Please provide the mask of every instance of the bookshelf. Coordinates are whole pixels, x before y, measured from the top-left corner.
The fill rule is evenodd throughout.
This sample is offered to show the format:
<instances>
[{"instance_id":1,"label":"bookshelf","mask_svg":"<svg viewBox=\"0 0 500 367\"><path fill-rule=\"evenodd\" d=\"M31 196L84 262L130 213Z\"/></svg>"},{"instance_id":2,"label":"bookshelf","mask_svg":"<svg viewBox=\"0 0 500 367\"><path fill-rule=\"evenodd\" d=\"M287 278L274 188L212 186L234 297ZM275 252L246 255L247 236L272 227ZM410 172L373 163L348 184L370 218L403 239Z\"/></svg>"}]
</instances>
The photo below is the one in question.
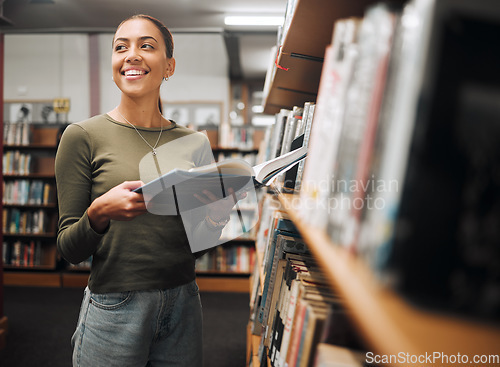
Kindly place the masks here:
<instances>
[{"instance_id":1,"label":"bookshelf","mask_svg":"<svg viewBox=\"0 0 500 367\"><path fill-rule=\"evenodd\" d=\"M375 278L371 270L358 258L348 251L333 244L325 231L305 223L296 212L297 202L292 202L293 196L289 194L279 194L278 198L298 228L331 284L345 300L356 324L369 345L380 353L396 355L402 351L414 355L423 355L437 351L450 355L459 353L470 355L488 355L497 353L500 342L500 329L490 324L470 321L436 312L422 310L406 301L394 292L381 285Z\"/></svg>"},{"instance_id":2,"label":"bookshelf","mask_svg":"<svg viewBox=\"0 0 500 367\"><path fill-rule=\"evenodd\" d=\"M8 330L8 317L4 313L4 281L3 258L0 258L0 350L4 349L6 345L6 337ZM4 66L3 62L4 46L4 38L3 33L0 37L0 81L3 85L4 81ZM3 252L3 229L0 233L0 240L1 246ZM0 106L0 116L4 116L4 107L3 103ZM0 132L0 140L3 144L3 129ZM0 92L0 100L3 102L3 88ZM3 184L3 167L0 171L0 176ZM3 207L0 201L0 206L2 210L0 213L0 217L3 217ZM0 166L4 167L3 166L3 162L0 162ZM2 154L2 159L3 157L3 151Z\"/></svg>"},{"instance_id":3,"label":"bookshelf","mask_svg":"<svg viewBox=\"0 0 500 367\"><path fill-rule=\"evenodd\" d=\"M279 112L281 108L291 109L295 106L300 106L309 101L314 101L316 98L321 75L323 60L326 46L330 43L335 21L342 18L362 16L367 6L377 1L371 0L361 0L357 1L341 0L336 1L326 0L313 0L307 1L296 0L293 15L290 20L290 25L281 43L277 48L277 54L274 60L264 94L264 112L268 114L274 114ZM402 0L397 0L402 4Z\"/></svg>"},{"instance_id":4,"label":"bookshelf","mask_svg":"<svg viewBox=\"0 0 500 367\"><path fill-rule=\"evenodd\" d=\"M25 123L6 123L5 136L3 147L3 180L4 184L3 201L3 238L4 254L5 284L36 283L46 284L54 282L58 275L48 273L41 277L39 271L55 271L57 266L56 236L57 228L57 210L54 165L58 134L62 125Z\"/></svg>"},{"instance_id":5,"label":"bookshelf","mask_svg":"<svg viewBox=\"0 0 500 367\"><path fill-rule=\"evenodd\" d=\"M500 329L497 316L491 314L486 316L477 312L453 309L456 305L450 300L448 304L438 303L435 299L423 301L419 296L428 293L412 294L400 284L401 280L396 278L403 273L406 277L410 271L402 272L400 263L393 274L391 267L388 272L379 264L368 256L376 254L372 249L356 245L376 242L357 242L351 238L341 237L338 229L331 226L336 218L329 211L319 212L318 207L325 203L316 198L316 209L310 209L311 201L307 202L308 197L300 192L293 194L284 193L281 187L277 187L274 194L283 209L295 225L310 250L313 257L319 266L333 292L340 297L353 324L357 333L365 345L364 350L380 356L398 356L402 354L413 357L432 355L436 353L450 357L464 356L472 364L472 357L497 357L486 361L482 361L481 365L497 365L499 361ZM418 43L420 53L427 53L425 61L403 57L414 56L415 52L411 53L397 54L398 60L391 64L387 73L395 73L389 76L388 89L389 97L383 96L384 87L379 89L373 88L375 92L370 97L382 106L380 116L377 111L371 115L373 119L388 120L387 114L391 107L401 115L414 113L415 120L422 124L405 143L413 149L407 155L413 159L411 163L420 164L415 157L417 149L421 149L424 145L421 140L419 146L415 143L424 129L428 129L424 139L436 138L429 133L432 129L430 122L426 122L426 113L433 109L434 116L428 120L432 122L434 126L438 125L437 116L442 109L436 105L443 104L441 97L446 89L445 82L450 90L463 87L459 75L466 69L469 73L467 77L478 83L478 90L491 83L498 87L500 79L495 67L488 60L499 60L498 53L485 51L484 45L489 44L494 29L498 33L498 6L492 11L492 2L480 1L475 5L462 1L420 2L419 10L426 25L423 33L429 32L429 45L424 42ZM325 50L332 42L333 25L336 20L363 16L366 7L381 2L375 1L358 2L354 4L340 1L311 1L297 0L288 3L295 3L295 10L290 18L289 28L278 45L276 58L266 81L267 95L264 104L265 112L271 114L279 114L281 109L291 109L295 107L302 107L307 101L315 101L322 91L320 84L321 74L326 70L321 70ZM435 205L440 213L446 213L451 210L442 210L447 204L442 194L447 190L451 190L452 181L439 195L425 195L425 189L440 186L439 182L428 187L421 177L415 178L417 173L423 173L412 167L413 183L412 190L405 187L405 195L401 201L406 200L404 209L411 208L411 196L422 198L427 209ZM413 240L413 255L422 249L413 259L406 253L405 264L415 271L427 274L420 277L413 275L412 280L424 279L426 287L437 287L428 283L432 282L432 270L436 271L436 265L431 269L426 268L427 261L433 263L432 253L422 250L431 246ZM455 133L452 124L460 124L461 119L456 116L468 110L461 108L459 98L454 99L454 93L450 92L450 99L446 99L447 107L456 109L447 123L433 131L437 136L439 128L446 135ZM262 348L261 337L248 331L247 364L253 366L266 366L265 357L262 361L257 354L258 347ZM421 88L413 95L409 93L415 102L415 111L409 103L399 109L395 107L401 100L394 97L394 94L405 94L399 88L404 89ZM437 241L432 242L433 247L442 245L439 261L446 259L446 251L455 246L459 247L459 241L450 235L442 244ZM476 55L476 60L482 60L485 64L484 68L491 70L491 75L484 77L488 72L483 70L471 72L470 67L481 68L481 61L469 62L467 58L458 56L479 49L483 50ZM399 360L383 361L383 365L397 366L418 365L434 365L428 360L419 360L417 364ZM357 224L356 230L363 235L376 233L364 221L364 216ZM319 158L314 168L330 164L325 157L326 152L319 149L313 152L318 154L313 158ZM453 40L455 48L451 47L442 55L435 56L444 39L448 41ZM366 130L361 138L364 144L375 137L376 129L369 133L369 128L375 128L366 123ZM460 33L448 23L450 14L454 14L461 27ZM437 236L435 227L430 231L426 231L426 238L432 241ZM422 74L422 81L416 77L413 82L405 71ZM355 158L354 164L372 164L372 161ZM334 163L339 164L339 158L351 157L342 153L341 147ZM396 46L401 46L403 37L394 34ZM405 244L396 232L394 242L400 246ZM446 68L452 70L445 80L440 76ZM257 259L260 268L265 267L262 263L262 255L258 250ZM485 37L483 42L478 42L476 35L481 31ZM454 360L442 364L457 365L465 360ZM448 219L436 216L434 221L447 223ZM419 222L421 232L426 229L422 224L431 221L427 219ZM462 60L455 69L449 66L458 59ZM410 179L407 174L400 179L406 185ZM489 101L492 96L483 91L484 100ZM440 172L446 171L444 161L441 161ZM475 110L488 109L488 102ZM323 200L335 198L330 192ZM385 74L374 73L380 79L385 78ZM488 158L496 156L496 152L489 152ZM489 162L489 169L495 168L494 163ZM384 231L397 231L392 226ZM444 149L441 140L436 146ZM373 151L376 160L380 151ZM396 125L381 125L387 129ZM395 155L400 154L395 150L389 150ZM327 173L338 174L337 169ZM347 227L353 223L341 222ZM359 230L364 224L366 232ZM494 305L495 311L498 311L498 303ZM398 5L403 5L408 2L400 1ZM412 218L405 211L406 219ZM333 113L325 117L333 119ZM402 118L393 120L403 123ZM443 265L444 273L449 268ZM383 141L388 145L394 141ZM438 283L449 287L449 283ZM469 139L474 140L472 131ZM367 61L360 58L360 64ZM333 99L339 96L327 95ZM491 254L498 262L498 256ZM460 80L456 84L450 80ZM389 107L382 103L392 103ZM271 362L267 356L267 366ZM344 118L339 124L348 121ZM341 69L340 63L334 65ZM438 115L445 120L444 114ZM259 285L263 288L262 278ZM489 84L483 81L489 78ZM355 171L360 166L353 166ZM259 277L263 278L262 269ZM436 279L436 284L443 279ZM414 206L422 208L423 204ZM259 276L258 270L253 274ZM250 320L249 329L253 326ZM332 175L327 177L333 181ZM437 300L443 302L444 297ZM357 198L354 194L350 199ZM348 103L347 98L342 103ZM307 159L312 159L311 153ZM426 216L424 211L419 213ZM342 239L337 242L336 237ZM404 29L393 27L397 30ZM427 153L436 158L432 153Z\"/></svg>"}]
</instances>

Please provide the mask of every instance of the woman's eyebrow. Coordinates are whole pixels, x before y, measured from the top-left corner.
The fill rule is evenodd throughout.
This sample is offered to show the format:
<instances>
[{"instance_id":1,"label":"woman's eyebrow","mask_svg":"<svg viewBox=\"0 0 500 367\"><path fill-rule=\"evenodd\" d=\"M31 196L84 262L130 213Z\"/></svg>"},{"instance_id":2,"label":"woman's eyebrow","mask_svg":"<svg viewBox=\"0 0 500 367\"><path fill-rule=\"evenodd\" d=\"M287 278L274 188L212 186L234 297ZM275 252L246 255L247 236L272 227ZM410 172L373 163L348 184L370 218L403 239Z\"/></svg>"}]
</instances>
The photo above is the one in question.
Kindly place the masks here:
<instances>
[{"instance_id":1,"label":"woman's eyebrow","mask_svg":"<svg viewBox=\"0 0 500 367\"><path fill-rule=\"evenodd\" d=\"M154 37L150 36L143 36L138 38L142 41L148 40L150 39L156 41L154 42L158 42ZM126 42L130 41L128 40L130 39L123 37L122 37L115 39L115 43L119 41Z\"/></svg>"}]
</instances>

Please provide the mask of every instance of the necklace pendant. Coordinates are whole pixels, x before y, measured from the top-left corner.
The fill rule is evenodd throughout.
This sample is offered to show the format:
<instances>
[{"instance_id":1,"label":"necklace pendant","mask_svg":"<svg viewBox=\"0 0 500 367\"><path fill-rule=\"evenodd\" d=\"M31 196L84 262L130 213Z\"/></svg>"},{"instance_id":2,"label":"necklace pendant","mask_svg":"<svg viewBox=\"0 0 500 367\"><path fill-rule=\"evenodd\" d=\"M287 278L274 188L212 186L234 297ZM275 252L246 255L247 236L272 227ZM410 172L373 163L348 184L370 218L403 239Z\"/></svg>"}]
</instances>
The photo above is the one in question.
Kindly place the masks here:
<instances>
[{"instance_id":1,"label":"necklace pendant","mask_svg":"<svg viewBox=\"0 0 500 367\"><path fill-rule=\"evenodd\" d=\"M155 156L156 156L157 152L156 153L156 149L153 149L152 151L152 155Z\"/></svg>"}]
</instances>

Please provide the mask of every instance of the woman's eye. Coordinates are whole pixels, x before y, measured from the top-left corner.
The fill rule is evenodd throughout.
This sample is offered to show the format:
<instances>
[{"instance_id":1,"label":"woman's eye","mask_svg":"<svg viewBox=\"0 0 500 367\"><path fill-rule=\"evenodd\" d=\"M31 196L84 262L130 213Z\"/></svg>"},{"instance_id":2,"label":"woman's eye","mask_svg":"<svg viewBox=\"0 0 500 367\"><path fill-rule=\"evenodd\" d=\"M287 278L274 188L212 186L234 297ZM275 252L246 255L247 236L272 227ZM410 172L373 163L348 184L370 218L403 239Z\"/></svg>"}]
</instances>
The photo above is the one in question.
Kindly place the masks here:
<instances>
[{"instance_id":1,"label":"woman's eye","mask_svg":"<svg viewBox=\"0 0 500 367\"><path fill-rule=\"evenodd\" d=\"M123 45L118 45L116 46L115 47L115 51L120 51L125 49L125 46Z\"/></svg>"},{"instance_id":2,"label":"woman's eye","mask_svg":"<svg viewBox=\"0 0 500 367\"><path fill-rule=\"evenodd\" d=\"M142 46L142 48L153 49L155 48L151 45L149 44L145 44Z\"/></svg>"}]
</instances>

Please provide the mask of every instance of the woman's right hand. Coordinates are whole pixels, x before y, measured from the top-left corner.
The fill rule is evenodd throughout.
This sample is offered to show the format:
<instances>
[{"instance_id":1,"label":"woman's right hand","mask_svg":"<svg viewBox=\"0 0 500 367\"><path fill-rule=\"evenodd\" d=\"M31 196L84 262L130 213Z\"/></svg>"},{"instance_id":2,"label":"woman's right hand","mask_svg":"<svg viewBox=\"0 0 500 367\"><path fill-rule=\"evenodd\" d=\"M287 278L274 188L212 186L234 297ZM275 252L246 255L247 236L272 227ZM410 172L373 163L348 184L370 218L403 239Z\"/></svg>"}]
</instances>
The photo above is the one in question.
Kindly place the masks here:
<instances>
[{"instance_id":1,"label":"woman's right hand","mask_svg":"<svg viewBox=\"0 0 500 367\"><path fill-rule=\"evenodd\" d=\"M133 219L138 216L147 212L146 206L144 200L143 195L132 191L144 185L142 181L126 181L121 184L116 186L93 201L87 212L91 226L97 233L103 233L109 225L110 220L128 221Z\"/></svg>"}]
</instances>

